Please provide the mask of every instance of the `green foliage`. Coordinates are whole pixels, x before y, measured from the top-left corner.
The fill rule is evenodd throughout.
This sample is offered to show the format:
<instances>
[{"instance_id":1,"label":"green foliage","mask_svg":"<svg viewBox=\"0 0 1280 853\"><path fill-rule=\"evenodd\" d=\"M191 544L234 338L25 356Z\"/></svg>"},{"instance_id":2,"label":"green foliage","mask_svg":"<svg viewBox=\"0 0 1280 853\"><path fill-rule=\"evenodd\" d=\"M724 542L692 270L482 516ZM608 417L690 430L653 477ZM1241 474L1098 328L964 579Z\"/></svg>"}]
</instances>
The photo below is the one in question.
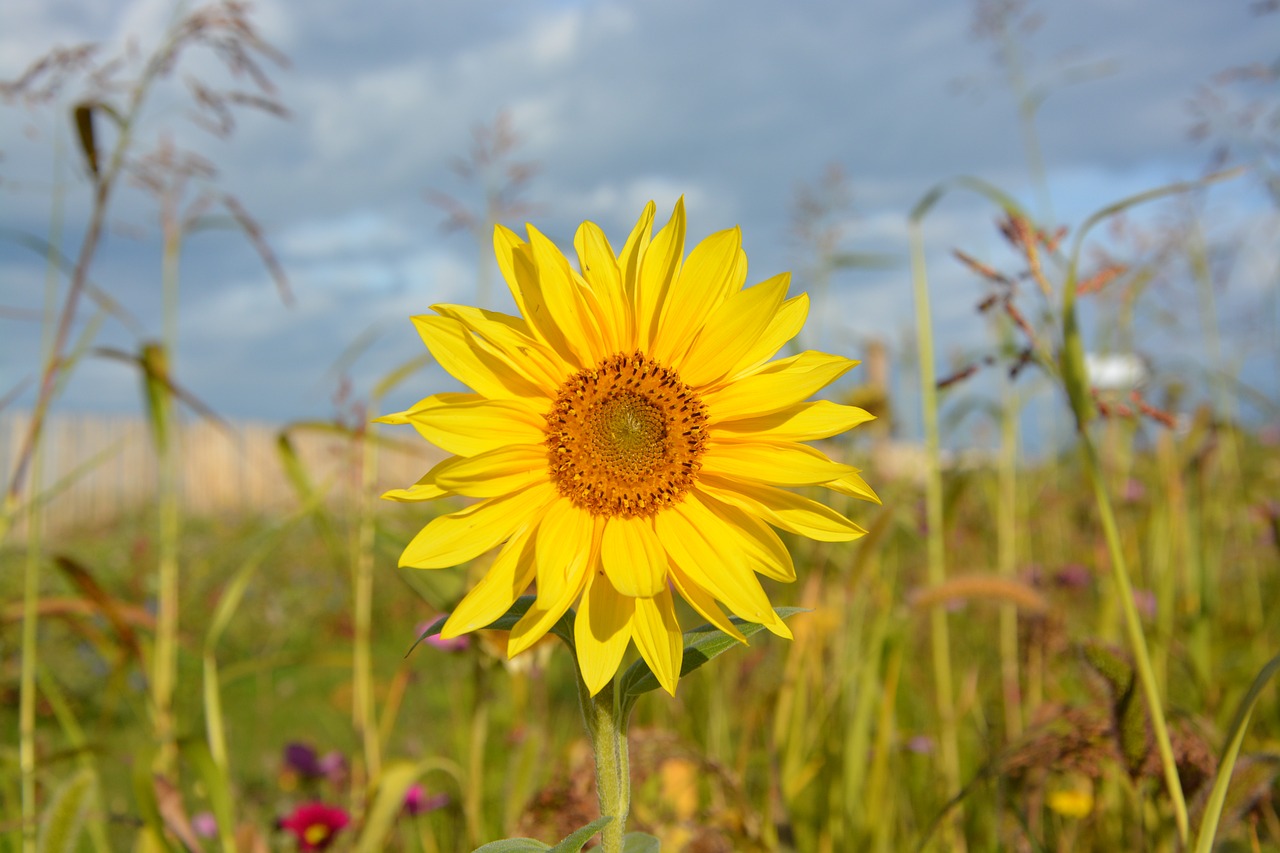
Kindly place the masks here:
<instances>
[{"instance_id":1,"label":"green foliage","mask_svg":"<svg viewBox=\"0 0 1280 853\"><path fill-rule=\"evenodd\" d=\"M62 782L55 791L52 798L41 819L38 848L39 853L73 853L78 845L88 810L93 797L94 781L93 773L87 769L81 769Z\"/></svg>"},{"instance_id":2,"label":"green foliage","mask_svg":"<svg viewBox=\"0 0 1280 853\"><path fill-rule=\"evenodd\" d=\"M489 843L477 848L473 853L537 853L542 850L551 853L579 853L586 843L612 821L613 817L602 817L571 833L553 847L533 839L525 838L506 839Z\"/></svg>"}]
</instances>

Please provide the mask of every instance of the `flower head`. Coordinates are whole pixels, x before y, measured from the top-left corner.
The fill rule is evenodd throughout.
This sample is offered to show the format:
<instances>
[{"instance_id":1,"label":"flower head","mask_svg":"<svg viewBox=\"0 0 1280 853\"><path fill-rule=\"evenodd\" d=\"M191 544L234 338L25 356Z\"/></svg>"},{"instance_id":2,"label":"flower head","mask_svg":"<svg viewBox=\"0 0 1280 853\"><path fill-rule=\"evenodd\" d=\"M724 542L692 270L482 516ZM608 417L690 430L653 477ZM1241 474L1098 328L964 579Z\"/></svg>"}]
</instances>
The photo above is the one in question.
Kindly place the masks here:
<instances>
[{"instance_id":1,"label":"flower head","mask_svg":"<svg viewBox=\"0 0 1280 853\"><path fill-rule=\"evenodd\" d=\"M332 842L336 836L349 822L349 816L343 809L314 802L301 804L287 817L279 821L280 827L289 831L297 837L300 851L324 851Z\"/></svg>"},{"instance_id":2,"label":"flower head","mask_svg":"<svg viewBox=\"0 0 1280 853\"><path fill-rule=\"evenodd\" d=\"M409 787L405 794L402 810L410 816L417 816L446 806L449 802L449 797L445 794L428 795L423 785L416 783Z\"/></svg>"},{"instance_id":3,"label":"flower head","mask_svg":"<svg viewBox=\"0 0 1280 853\"><path fill-rule=\"evenodd\" d=\"M576 602L575 640L582 676L593 694L610 681L632 642L665 688L674 694L683 652L672 591L720 629L743 640L722 609L790 637L755 575L786 582L795 578L793 563L774 528L824 541L848 541L864 530L824 505L785 488L817 485L861 499L878 500L855 470L802 443L838 434L872 417L860 408L807 399L858 363L813 350L775 361L771 358L801 329L809 306L804 293L787 299L787 273L745 289L746 261L738 228L711 235L684 257L685 218L682 200L667 225L651 237L654 208L650 202L619 254L594 223L583 223L574 240L580 271L542 234L529 225L527 242L501 226L495 232L496 255L521 316L445 304L413 320L436 360L475 392L433 395L382 422L408 423L450 455L411 487L386 493L392 500L417 501L457 495L480 502L432 521L406 547L399 565L426 569L454 566L498 548L487 574L458 605L440 633L446 639L487 626L536 581L537 600L512 630L508 650L512 656L532 646Z\"/></svg>"}]
</instances>

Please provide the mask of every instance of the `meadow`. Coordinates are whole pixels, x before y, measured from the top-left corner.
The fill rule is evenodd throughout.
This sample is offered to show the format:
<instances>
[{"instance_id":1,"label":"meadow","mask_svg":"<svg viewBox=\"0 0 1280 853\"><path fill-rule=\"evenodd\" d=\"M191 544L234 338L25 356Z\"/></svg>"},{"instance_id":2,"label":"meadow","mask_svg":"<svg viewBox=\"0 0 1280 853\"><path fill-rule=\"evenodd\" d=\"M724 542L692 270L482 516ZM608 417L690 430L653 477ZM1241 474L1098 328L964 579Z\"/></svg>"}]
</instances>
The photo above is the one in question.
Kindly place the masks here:
<instances>
[{"instance_id":1,"label":"meadow","mask_svg":"<svg viewBox=\"0 0 1280 853\"><path fill-rule=\"evenodd\" d=\"M1166 252L1133 261L1100 252L1102 227L1141 206L1185 199L1216 182L1251 178L1242 169L1113 201L1087 221L1044 230L1016 200L974 178L942 183L911 212L911 266L902 270L916 307L915 350L898 353L915 375L924 440L907 445L894 435L905 392L875 381L837 387L836 395L880 419L821 448L863 470L879 502L837 494L826 502L867 529L854 543L823 543L782 533L799 580L769 588L795 639L756 633L681 677L676 695L641 695L630 725L631 829L655 837L667 851L1135 850L1280 851L1280 619L1280 439L1275 420L1242 419L1240 400L1220 384L1199 398L1176 387L1103 387L1085 367L1093 317L1115 317L1121 339L1142 327L1131 316L1144 286L1170 268L1186 269L1212 305L1213 280L1193 218ZM0 739L0 851L210 850L467 851L508 836L554 843L600 816L573 656L552 636L509 661L501 629L448 640L423 636L485 574L490 555L442 572L394 568L404 547L432 515L461 507L379 501L381 491L416 481L433 458L411 432L371 424L390 389L418 380L425 356L392 371L329 421L256 428L255 442L210 449L234 428L200 406L167 367L179 341L175 293L183 240L214 209L240 231L290 297L262 230L231 196L191 189L209 175L172 146L141 156L132 135L152 88L171 74L189 48L206 47L261 88L253 99L205 90L197 102L216 119L241 108L280 110L258 64L271 56L240 6L219 4L193 12L112 94L71 103L74 142L86 164L87 228L75 247L36 246L50 269L44 351L31 354L34 402L13 434L0 532L0 730L17 735ZM120 454L108 440L59 477L51 477L60 387L86 355L112 302L91 274L117 189L129 179L153 197L162 229L162 338L106 355L133 365L144 393L132 435L149 487L105 514L75 500ZM978 193L998 221L1005 251L993 261L950 246L974 280L975 322L990 331L990 349L946 363L934 350L925 248L933 205L952 192ZM8 98L53 103L91 59L64 52L5 89ZM273 489L230 502L200 501L201 455L208 470L268 472ZM959 418L991 438L982 454L943 453ZM1058 441L1027 454L1025 430L1048 420ZM840 255L817 240L813 268L831 273ZM704 621L685 606L679 622L690 630ZM1033 395L1047 415L1024 412Z\"/></svg>"}]
</instances>

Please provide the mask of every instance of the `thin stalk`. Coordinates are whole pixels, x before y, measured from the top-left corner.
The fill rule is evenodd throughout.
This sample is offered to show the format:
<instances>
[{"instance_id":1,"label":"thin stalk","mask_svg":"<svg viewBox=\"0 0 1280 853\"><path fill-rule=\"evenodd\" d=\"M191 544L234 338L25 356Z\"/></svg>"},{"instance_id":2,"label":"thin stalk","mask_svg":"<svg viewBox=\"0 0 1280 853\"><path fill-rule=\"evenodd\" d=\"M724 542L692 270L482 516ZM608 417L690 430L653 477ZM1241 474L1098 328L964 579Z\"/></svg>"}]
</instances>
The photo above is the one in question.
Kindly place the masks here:
<instances>
[{"instance_id":1,"label":"thin stalk","mask_svg":"<svg viewBox=\"0 0 1280 853\"><path fill-rule=\"evenodd\" d=\"M19 722L19 752L23 853L35 853L38 836L36 792L35 708L38 655L39 582L43 529L43 501L37 500L36 493L43 479L43 445L39 440L42 431L35 426L33 414L28 450L33 456L33 477L32 498L27 509L27 547L23 573L23 615L21 639ZM56 268L51 259L46 266L44 320L42 324L42 356L45 364L53 364L56 340L50 333L59 291ZM55 134L55 191L52 198L49 251L53 251L62 231L64 194L62 182L58 179L64 160L64 151L61 134ZM0 542L4 539L8 529L8 522L17 508L20 485L7 496L4 516L0 523Z\"/></svg>"},{"instance_id":2,"label":"thin stalk","mask_svg":"<svg viewBox=\"0 0 1280 853\"><path fill-rule=\"evenodd\" d=\"M1177 770L1159 691L1139 615L1134 601L1131 581L1109 495L1106 489L1101 466L1096 450L1086 432L1082 430L1079 436L1086 469L1099 511L1125 625L1126 635L1133 653L1138 676L1149 712L1167 787L1172 802L1180 842L1185 847L1189 838L1189 823L1187 807Z\"/></svg>"},{"instance_id":3,"label":"thin stalk","mask_svg":"<svg viewBox=\"0 0 1280 853\"><path fill-rule=\"evenodd\" d=\"M998 509L997 514L998 572L1002 577L1013 578L1016 571L1017 537L1017 493L1018 421L1019 411L1015 392L1008 388L1001 416L1001 439L1002 451L999 463ZM1014 743L1022 736L1023 723L1019 669L1019 656L1016 606L1009 601L1000 605L999 619L1000 651L1005 717L1006 742Z\"/></svg>"},{"instance_id":4,"label":"thin stalk","mask_svg":"<svg viewBox=\"0 0 1280 853\"><path fill-rule=\"evenodd\" d=\"M910 222L912 251L912 270L921 389L922 415L928 468L926 480L927 558L927 578L931 586L941 585L946 579L943 503L938 416L938 402L927 276L920 222L914 219ZM960 789L960 770L947 613L944 607L932 607L930 611L930 634L936 705L940 728L940 751L942 778L948 798Z\"/></svg>"},{"instance_id":5,"label":"thin stalk","mask_svg":"<svg viewBox=\"0 0 1280 853\"><path fill-rule=\"evenodd\" d=\"M371 624L372 620L374 527L371 496L374 489L377 463L377 444L367 432L360 436L359 480L356 495L359 511L359 518L352 548L354 627L353 652L353 725L362 745L366 770L370 781L377 780L381 769L381 755L372 684ZM372 412L366 412L366 422L373 417Z\"/></svg>"},{"instance_id":6,"label":"thin stalk","mask_svg":"<svg viewBox=\"0 0 1280 853\"><path fill-rule=\"evenodd\" d=\"M158 523L157 616L151 690L157 744L156 771L166 774L174 766L177 753L173 701L176 689L180 583L179 560L181 518L176 427L170 390L177 344L179 268L182 235L177 213L172 207L173 198L163 200L164 247L162 261L163 316L162 349L158 363L149 363L147 368L163 372L158 377L144 376L153 396L157 450L159 454L158 491Z\"/></svg>"},{"instance_id":7,"label":"thin stalk","mask_svg":"<svg viewBox=\"0 0 1280 853\"><path fill-rule=\"evenodd\" d=\"M608 685L593 697L579 674L577 680L580 705L595 758L597 793L601 815L612 817L612 821L601 831L601 853L621 853L630 799L630 779L626 721L622 717L623 703L615 696L616 682Z\"/></svg>"}]
</instances>

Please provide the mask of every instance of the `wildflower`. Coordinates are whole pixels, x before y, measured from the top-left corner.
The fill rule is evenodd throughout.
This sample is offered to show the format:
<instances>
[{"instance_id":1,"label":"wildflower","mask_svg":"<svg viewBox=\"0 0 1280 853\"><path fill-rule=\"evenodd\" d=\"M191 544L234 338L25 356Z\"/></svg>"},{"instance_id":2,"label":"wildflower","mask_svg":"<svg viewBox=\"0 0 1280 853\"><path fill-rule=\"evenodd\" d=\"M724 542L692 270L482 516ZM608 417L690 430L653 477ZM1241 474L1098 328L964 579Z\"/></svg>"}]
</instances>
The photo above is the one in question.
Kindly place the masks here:
<instances>
[{"instance_id":1,"label":"wildflower","mask_svg":"<svg viewBox=\"0 0 1280 853\"><path fill-rule=\"evenodd\" d=\"M332 842L336 836L349 822L349 816L343 809L314 802L300 805L286 818L279 821L279 827L290 831L298 840L300 851L316 851L325 850Z\"/></svg>"},{"instance_id":2,"label":"wildflower","mask_svg":"<svg viewBox=\"0 0 1280 853\"><path fill-rule=\"evenodd\" d=\"M448 804L449 798L447 794L427 795L425 788L420 783L414 783L406 792L403 804L403 811L410 816L417 816L443 807Z\"/></svg>"},{"instance_id":3,"label":"wildflower","mask_svg":"<svg viewBox=\"0 0 1280 853\"><path fill-rule=\"evenodd\" d=\"M1076 783L1061 786L1050 791L1047 797L1047 803L1050 809L1056 813L1065 817L1076 819L1087 817L1093 810L1094 800L1091 786L1086 781L1084 784Z\"/></svg>"},{"instance_id":4,"label":"wildflower","mask_svg":"<svg viewBox=\"0 0 1280 853\"><path fill-rule=\"evenodd\" d=\"M413 501L459 495L482 502L433 520L406 546L399 565L427 569L453 566L500 548L484 579L460 602L440 633L446 640L491 624L536 580L537 600L510 632L509 655L533 646L575 602L575 640L582 677L593 695L611 680L632 641L666 690L674 694L683 655L672 590L722 631L745 640L718 605L785 638L791 633L773 610L756 574L787 583L796 577L791 558L773 527L823 541L850 541L865 531L836 512L785 487L820 486L860 499L879 500L854 469L803 443L841 433L872 418L864 409L824 401L805 401L858 363L846 358L812 351L769 361L800 330L808 311L807 295L787 299L788 273L745 289L746 261L738 228L711 235L683 258L685 218L682 199L667 226L650 239L654 208L650 202L620 253L615 254L600 228L587 221L574 238L581 274L545 236L529 225L527 242L501 226L495 232L496 257L522 317L454 305L433 305L434 314L412 318L434 358L475 393L439 393L381 421L410 424L450 455L411 487L386 493L392 500Z\"/></svg>"},{"instance_id":5,"label":"wildflower","mask_svg":"<svg viewBox=\"0 0 1280 853\"><path fill-rule=\"evenodd\" d=\"M307 744L299 742L291 742L285 746L283 753L284 767L303 778L312 779L319 778L325 775L320 759L314 748Z\"/></svg>"},{"instance_id":6,"label":"wildflower","mask_svg":"<svg viewBox=\"0 0 1280 853\"><path fill-rule=\"evenodd\" d=\"M218 828L215 816L210 811L203 811L193 814L191 820L192 828L198 837L209 839L218 837Z\"/></svg>"},{"instance_id":7,"label":"wildflower","mask_svg":"<svg viewBox=\"0 0 1280 853\"><path fill-rule=\"evenodd\" d=\"M426 638L426 642L438 649L448 652L459 652L467 649L470 644L467 637L442 638L438 633ZM419 624L415 631L415 636L420 636L432 626L434 620Z\"/></svg>"}]
</instances>

